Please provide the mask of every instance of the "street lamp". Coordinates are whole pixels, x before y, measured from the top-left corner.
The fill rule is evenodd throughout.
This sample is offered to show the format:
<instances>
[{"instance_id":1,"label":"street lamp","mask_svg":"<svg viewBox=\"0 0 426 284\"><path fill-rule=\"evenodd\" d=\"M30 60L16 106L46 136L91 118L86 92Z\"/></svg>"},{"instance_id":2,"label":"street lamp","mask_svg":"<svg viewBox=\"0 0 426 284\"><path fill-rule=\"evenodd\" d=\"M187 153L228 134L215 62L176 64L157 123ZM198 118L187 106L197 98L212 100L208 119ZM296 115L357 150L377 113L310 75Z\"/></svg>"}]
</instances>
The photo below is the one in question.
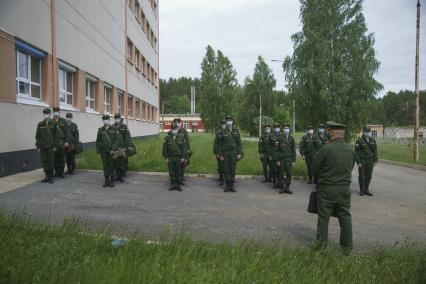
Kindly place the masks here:
<instances>
[{"instance_id":1,"label":"street lamp","mask_svg":"<svg viewBox=\"0 0 426 284\"><path fill-rule=\"evenodd\" d=\"M293 111L293 117L292 122L293 134L294 136L296 131L295 126L296 117L295 110L295 100L294 98L292 103ZM284 63L284 61L282 60L272 59L271 62L277 62Z\"/></svg>"}]
</instances>

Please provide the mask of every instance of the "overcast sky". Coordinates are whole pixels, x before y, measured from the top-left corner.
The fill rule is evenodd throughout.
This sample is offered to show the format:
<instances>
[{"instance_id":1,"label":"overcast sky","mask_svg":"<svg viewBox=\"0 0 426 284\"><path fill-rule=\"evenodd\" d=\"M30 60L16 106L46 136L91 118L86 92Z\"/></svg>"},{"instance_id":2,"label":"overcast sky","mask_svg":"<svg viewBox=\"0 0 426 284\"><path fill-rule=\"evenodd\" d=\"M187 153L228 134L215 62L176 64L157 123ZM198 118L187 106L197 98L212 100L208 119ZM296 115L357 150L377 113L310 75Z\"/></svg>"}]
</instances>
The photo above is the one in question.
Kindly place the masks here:
<instances>
[{"instance_id":1,"label":"overcast sky","mask_svg":"<svg viewBox=\"0 0 426 284\"><path fill-rule=\"evenodd\" d=\"M292 54L293 46L290 36L301 29L299 18L299 0L160 0L160 77L164 78L185 76L200 77L200 64L205 52L205 48L209 43L215 49L220 49L229 57L238 74L239 84L243 83L245 77L252 75L258 54L263 56L273 70L277 81L277 89L283 89L285 84L281 63L270 62L274 59L281 59ZM364 0L364 9L368 30L375 34L376 43L375 48L381 65L376 77L384 86L386 90L414 89L416 4L417 0ZM426 86L426 14L426 1L422 0L422 18L420 70L420 86L423 90Z\"/></svg>"}]
</instances>

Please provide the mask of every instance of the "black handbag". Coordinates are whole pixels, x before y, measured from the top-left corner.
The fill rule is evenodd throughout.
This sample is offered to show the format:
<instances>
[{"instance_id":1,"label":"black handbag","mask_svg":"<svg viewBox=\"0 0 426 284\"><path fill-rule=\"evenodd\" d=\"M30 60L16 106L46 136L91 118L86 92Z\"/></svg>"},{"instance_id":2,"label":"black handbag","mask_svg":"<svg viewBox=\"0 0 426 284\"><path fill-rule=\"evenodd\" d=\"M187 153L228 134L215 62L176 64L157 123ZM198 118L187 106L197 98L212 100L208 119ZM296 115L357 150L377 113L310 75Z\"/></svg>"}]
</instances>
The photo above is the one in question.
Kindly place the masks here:
<instances>
[{"instance_id":1,"label":"black handbag","mask_svg":"<svg viewBox=\"0 0 426 284\"><path fill-rule=\"evenodd\" d=\"M83 143L79 141L79 142L76 143L74 151L74 154L78 154L77 155L82 153L83 151Z\"/></svg>"},{"instance_id":2,"label":"black handbag","mask_svg":"<svg viewBox=\"0 0 426 284\"><path fill-rule=\"evenodd\" d=\"M310 213L314 214L318 214L317 201L317 193L316 191L312 191L309 198L309 202L307 210Z\"/></svg>"}]
</instances>

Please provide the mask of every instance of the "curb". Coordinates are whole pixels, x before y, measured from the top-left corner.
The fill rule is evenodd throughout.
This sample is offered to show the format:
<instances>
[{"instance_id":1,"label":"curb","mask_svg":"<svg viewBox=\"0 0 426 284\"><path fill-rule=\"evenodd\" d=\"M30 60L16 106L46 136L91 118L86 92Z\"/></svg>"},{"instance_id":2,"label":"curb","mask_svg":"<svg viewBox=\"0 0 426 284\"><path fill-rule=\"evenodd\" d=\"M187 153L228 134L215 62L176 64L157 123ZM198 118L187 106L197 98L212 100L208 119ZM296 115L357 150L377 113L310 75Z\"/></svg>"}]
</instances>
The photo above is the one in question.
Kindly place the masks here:
<instances>
[{"instance_id":1,"label":"curb","mask_svg":"<svg viewBox=\"0 0 426 284\"><path fill-rule=\"evenodd\" d=\"M398 166L410 168L420 170L426 171L426 166L416 164L412 164L408 163L400 162L389 160L385 160L379 159L380 164L381 163Z\"/></svg>"}]
</instances>

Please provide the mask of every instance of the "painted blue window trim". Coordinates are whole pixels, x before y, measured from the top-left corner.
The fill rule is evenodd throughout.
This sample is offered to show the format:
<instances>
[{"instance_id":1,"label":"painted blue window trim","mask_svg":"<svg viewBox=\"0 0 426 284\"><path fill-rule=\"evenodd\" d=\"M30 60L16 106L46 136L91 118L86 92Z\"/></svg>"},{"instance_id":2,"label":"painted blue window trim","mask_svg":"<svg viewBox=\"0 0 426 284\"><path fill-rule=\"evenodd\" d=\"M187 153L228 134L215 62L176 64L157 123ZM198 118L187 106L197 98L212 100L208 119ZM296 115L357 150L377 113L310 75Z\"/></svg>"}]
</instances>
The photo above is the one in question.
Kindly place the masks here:
<instances>
[{"instance_id":1,"label":"painted blue window trim","mask_svg":"<svg viewBox=\"0 0 426 284\"><path fill-rule=\"evenodd\" d=\"M46 53L45 52L35 48L24 42L16 38L15 41L16 49L20 50L29 54L39 59L43 59L46 55Z\"/></svg>"}]
</instances>

